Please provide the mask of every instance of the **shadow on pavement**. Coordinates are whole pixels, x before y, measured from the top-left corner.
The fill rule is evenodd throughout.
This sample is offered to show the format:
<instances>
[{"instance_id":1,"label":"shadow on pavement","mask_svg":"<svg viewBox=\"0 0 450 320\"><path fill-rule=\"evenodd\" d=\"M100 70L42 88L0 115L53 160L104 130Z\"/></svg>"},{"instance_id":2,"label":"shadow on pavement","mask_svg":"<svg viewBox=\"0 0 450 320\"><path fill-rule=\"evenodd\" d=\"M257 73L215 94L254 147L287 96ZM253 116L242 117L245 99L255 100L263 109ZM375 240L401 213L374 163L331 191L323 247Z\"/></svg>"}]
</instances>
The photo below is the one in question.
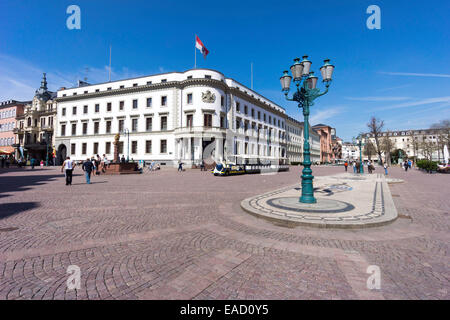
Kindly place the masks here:
<instances>
[{"instance_id":1,"label":"shadow on pavement","mask_svg":"<svg viewBox=\"0 0 450 320\"><path fill-rule=\"evenodd\" d=\"M0 220L16 214L18 214L24 211L30 210L39 207L38 203L34 202L20 202L18 203L6 203L0 204Z\"/></svg>"},{"instance_id":2,"label":"shadow on pavement","mask_svg":"<svg viewBox=\"0 0 450 320\"><path fill-rule=\"evenodd\" d=\"M5 197L10 195L7 193L13 192L29 190L33 186L37 186L43 184L48 181L52 181L63 176L62 174L54 175L28 175L6 176L2 176L0 179L0 198Z\"/></svg>"}]
</instances>

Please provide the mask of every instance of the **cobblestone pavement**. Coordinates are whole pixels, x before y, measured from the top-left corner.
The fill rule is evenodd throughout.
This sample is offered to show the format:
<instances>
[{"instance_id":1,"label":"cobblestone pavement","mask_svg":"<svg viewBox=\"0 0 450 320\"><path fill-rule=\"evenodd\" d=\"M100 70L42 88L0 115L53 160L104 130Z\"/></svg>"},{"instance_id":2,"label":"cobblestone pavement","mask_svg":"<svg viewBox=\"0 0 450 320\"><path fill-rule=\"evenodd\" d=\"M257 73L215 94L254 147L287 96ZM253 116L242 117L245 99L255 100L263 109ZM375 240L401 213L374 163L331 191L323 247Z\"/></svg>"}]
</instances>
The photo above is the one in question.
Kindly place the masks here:
<instances>
[{"instance_id":1,"label":"cobblestone pavement","mask_svg":"<svg viewBox=\"0 0 450 320\"><path fill-rule=\"evenodd\" d=\"M228 177L215 177L208 172L190 170L180 173L172 168L141 175L93 177L93 184L86 185L78 167L75 173L73 186L64 186L64 176L56 169L11 170L0 169L0 299L450 299L449 226L450 201L448 197L450 175L426 174L413 169L405 173L398 168L390 169L392 177L404 179L404 183L389 185L399 213L399 219L387 226L358 230L329 230L306 227L287 228L245 213L238 204L245 198L298 182L301 167L291 167L291 171L272 175L248 175ZM81 271L81 289L71 290L66 287L68 265L78 265ZM378 265L381 272L381 289L369 290L366 283L369 276L366 272L369 265ZM343 167L313 167L315 176L343 172Z\"/></svg>"}]
</instances>

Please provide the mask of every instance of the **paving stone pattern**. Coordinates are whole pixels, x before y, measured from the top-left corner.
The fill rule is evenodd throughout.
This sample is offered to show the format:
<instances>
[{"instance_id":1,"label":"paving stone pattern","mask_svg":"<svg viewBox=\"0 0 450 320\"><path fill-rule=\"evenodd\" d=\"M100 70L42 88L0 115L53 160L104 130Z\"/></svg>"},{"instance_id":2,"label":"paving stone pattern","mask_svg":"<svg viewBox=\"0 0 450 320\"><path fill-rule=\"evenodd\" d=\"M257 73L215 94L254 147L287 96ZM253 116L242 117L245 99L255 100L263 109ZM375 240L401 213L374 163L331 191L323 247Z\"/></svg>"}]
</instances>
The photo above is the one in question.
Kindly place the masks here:
<instances>
[{"instance_id":1,"label":"paving stone pattern","mask_svg":"<svg viewBox=\"0 0 450 320\"><path fill-rule=\"evenodd\" d=\"M291 171L270 175L249 175L225 177L215 177L208 172L189 170L180 173L168 167L157 172L140 175L92 177L92 185L86 185L80 170L76 169L72 187L64 185L64 176L57 169L0 169L0 299L449 299L449 225L450 202L447 194L450 175L426 174L416 170L405 172L396 167L389 170L393 178L404 179L404 183L390 184L390 189L400 217L390 225L359 230L318 229L304 226L288 228L246 213L239 206L243 199L299 182L301 167L291 167ZM378 265L381 271L381 290L368 290L366 284L369 275L365 272L369 265ZM68 265L78 265L81 271L81 289L67 289ZM316 176L341 173L344 167L312 167Z\"/></svg>"}]
</instances>

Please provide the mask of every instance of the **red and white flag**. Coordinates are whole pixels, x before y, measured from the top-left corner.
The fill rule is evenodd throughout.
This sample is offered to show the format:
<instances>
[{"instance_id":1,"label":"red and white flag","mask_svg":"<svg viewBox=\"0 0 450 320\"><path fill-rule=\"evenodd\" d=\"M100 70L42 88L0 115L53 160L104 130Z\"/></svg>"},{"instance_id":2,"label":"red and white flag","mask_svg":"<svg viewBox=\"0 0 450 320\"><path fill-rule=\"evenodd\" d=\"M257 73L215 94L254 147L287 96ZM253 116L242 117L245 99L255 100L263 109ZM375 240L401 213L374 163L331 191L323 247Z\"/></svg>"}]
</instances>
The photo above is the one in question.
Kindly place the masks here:
<instances>
[{"instance_id":1,"label":"red and white flag","mask_svg":"<svg viewBox=\"0 0 450 320\"><path fill-rule=\"evenodd\" d=\"M197 35L196 37L196 43L195 45L197 49L199 49L205 59L209 52L207 49L198 37Z\"/></svg>"}]
</instances>

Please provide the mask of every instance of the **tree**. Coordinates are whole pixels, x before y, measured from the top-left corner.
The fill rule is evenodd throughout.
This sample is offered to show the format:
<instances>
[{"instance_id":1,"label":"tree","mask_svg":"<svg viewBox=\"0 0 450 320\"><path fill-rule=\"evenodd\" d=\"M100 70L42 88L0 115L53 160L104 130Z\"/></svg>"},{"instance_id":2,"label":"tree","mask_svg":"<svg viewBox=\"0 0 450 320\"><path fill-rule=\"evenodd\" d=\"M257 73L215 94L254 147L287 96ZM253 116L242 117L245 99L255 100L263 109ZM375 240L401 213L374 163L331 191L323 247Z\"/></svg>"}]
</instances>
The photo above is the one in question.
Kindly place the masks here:
<instances>
[{"instance_id":1,"label":"tree","mask_svg":"<svg viewBox=\"0 0 450 320\"><path fill-rule=\"evenodd\" d=\"M420 149L421 149L423 154L427 159L431 161L433 153L437 150L437 144L433 143L432 141L424 140L424 141L420 143Z\"/></svg>"},{"instance_id":2,"label":"tree","mask_svg":"<svg viewBox=\"0 0 450 320\"><path fill-rule=\"evenodd\" d=\"M382 165L383 163L381 155L380 140L380 139L384 125L384 121L373 116L372 116L370 120L367 124L370 133L375 140L376 151L378 155L379 159L379 163Z\"/></svg>"},{"instance_id":3,"label":"tree","mask_svg":"<svg viewBox=\"0 0 450 320\"><path fill-rule=\"evenodd\" d=\"M391 165L391 153L394 148L394 144L392 140L389 137L389 132L387 132L386 136L383 137L381 141L381 148L385 156L385 162L389 165Z\"/></svg>"},{"instance_id":4,"label":"tree","mask_svg":"<svg viewBox=\"0 0 450 320\"><path fill-rule=\"evenodd\" d=\"M369 161L370 159L371 161L371 156L377 154L376 149L374 145L371 140L368 140L366 144L364 146L363 150L363 154L367 156Z\"/></svg>"}]
</instances>

